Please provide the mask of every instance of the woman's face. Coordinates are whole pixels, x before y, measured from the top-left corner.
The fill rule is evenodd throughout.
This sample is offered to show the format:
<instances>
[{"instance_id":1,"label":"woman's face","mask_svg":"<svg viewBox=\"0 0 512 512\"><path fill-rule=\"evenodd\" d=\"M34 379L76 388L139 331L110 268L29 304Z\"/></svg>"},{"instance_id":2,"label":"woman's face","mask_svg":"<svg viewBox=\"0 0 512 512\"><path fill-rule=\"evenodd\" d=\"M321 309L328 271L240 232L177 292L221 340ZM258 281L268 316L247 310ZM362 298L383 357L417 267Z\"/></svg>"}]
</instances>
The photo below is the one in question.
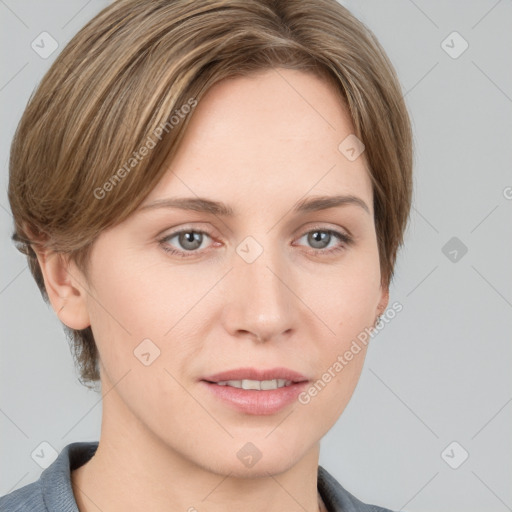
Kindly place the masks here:
<instances>
[{"instance_id":1,"label":"woman's face","mask_svg":"<svg viewBox=\"0 0 512 512\"><path fill-rule=\"evenodd\" d=\"M83 301L100 353L103 391L113 388L104 399L104 413L112 424L131 418L162 448L203 468L223 474L258 475L285 471L314 449L345 408L356 386L365 356L365 346L339 369L337 364L363 329L370 328L387 303L387 291L381 288L371 184L363 154L357 159L342 141L354 131L348 115L331 85L311 74L278 68L245 78L227 79L211 89L195 108L182 144L166 175L134 214L122 223L100 234L91 253L91 278ZM318 197L351 196L359 199L322 209L297 207ZM199 198L226 206L233 214L211 208L202 211ZM156 203L186 199L190 209ZM314 383L321 380L316 393L311 390Z\"/></svg>"}]
</instances>

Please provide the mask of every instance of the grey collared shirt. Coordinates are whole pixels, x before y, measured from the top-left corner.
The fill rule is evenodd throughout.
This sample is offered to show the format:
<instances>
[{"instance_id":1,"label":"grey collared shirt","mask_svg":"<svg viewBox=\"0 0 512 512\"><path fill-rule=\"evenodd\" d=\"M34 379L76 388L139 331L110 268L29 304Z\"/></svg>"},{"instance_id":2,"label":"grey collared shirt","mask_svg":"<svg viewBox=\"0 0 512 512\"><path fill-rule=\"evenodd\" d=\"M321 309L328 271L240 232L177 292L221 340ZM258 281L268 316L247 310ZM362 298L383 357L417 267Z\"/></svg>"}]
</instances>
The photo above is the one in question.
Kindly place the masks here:
<instances>
[{"instance_id":1,"label":"grey collared shirt","mask_svg":"<svg viewBox=\"0 0 512 512\"><path fill-rule=\"evenodd\" d=\"M64 447L55 461L41 473L40 478L36 481L12 492L0 498L0 512L79 512L72 488L70 475L71 471L86 463L96 451L99 442L74 442ZM363 503L343 488L323 467L319 466L317 484L319 493L329 512L393 512L388 509Z\"/></svg>"}]
</instances>

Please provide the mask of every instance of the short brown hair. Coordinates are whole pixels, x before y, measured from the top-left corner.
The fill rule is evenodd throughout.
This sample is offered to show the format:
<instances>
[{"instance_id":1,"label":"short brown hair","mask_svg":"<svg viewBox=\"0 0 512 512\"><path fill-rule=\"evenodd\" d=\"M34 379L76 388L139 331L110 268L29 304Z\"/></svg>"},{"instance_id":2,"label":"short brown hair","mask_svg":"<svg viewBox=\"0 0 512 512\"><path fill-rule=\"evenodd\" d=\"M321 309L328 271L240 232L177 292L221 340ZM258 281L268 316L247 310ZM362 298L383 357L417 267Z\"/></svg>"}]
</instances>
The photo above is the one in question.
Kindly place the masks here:
<instances>
[{"instance_id":1,"label":"short brown hair","mask_svg":"<svg viewBox=\"0 0 512 512\"><path fill-rule=\"evenodd\" d=\"M373 33L336 0L116 0L85 25L61 52L30 99L12 142L8 195L15 222L13 238L19 250L27 256L29 267L46 302L50 301L33 246L68 255L87 277L90 249L101 231L124 220L137 208L166 172L165 162L174 155L191 116L180 116L178 124L171 121L184 104L194 105L217 81L280 66L315 73L334 84L351 116L356 136L363 142L373 188L375 222L383 286L388 286L392 278L397 250L402 243L411 204L413 152L410 121L395 70ZM91 327L76 331L65 326L82 383L99 381L98 355ZM134 155L157 132L162 137L144 158L133 162ZM108 190L108 201L97 197Z\"/></svg>"}]
</instances>

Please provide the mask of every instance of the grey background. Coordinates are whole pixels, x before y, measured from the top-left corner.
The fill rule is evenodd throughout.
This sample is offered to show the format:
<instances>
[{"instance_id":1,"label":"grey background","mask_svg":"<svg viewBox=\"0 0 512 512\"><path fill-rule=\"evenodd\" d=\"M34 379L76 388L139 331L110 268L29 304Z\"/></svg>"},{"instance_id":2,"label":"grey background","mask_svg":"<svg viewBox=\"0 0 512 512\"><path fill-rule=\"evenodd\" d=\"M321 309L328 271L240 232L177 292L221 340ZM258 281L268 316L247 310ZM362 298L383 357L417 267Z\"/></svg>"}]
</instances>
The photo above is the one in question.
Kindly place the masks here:
<instances>
[{"instance_id":1,"label":"grey background","mask_svg":"<svg viewBox=\"0 0 512 512\"><path fill-rule=\"evenodd\" d=\"M512 510L511 362L512 302L512 170L512 3L506 0L458 1L366 0L343 3L375 33L397 69L413 122L415 137L415 193L406 243L399 256L389 304L399 300L404 309L372 340L363 373L349 406L323 442L320 463L359 499L401 511L501 511ZM37 479L42 471L30 455L44 440L60 451L67 443L100 439L101 395L78 384L68 345L56 315L43 301L22 257L10 242L12 220L7 200L8 152L13 132L32 91L60 50L88 20L109 3L103 0L73 1L2 0L0 6L2 23L0 97L2 110L0 220L2 258L0 276L1 337L0 440L0 496ZM31 49L31 42L45 30L60 44L58 50L45 60ZM447 54L441 43L456 30L470 46L457 59ZM448 466L460 457L466 449L470 457L456 469ZM458 258L453 262L453 247L442 248L454 236ZM461 48L461 40L446 40L454 52ZM458 446L440 455L453 440ZM461 242L468 248L461 257Z\"/></svg>"}]
</instances>

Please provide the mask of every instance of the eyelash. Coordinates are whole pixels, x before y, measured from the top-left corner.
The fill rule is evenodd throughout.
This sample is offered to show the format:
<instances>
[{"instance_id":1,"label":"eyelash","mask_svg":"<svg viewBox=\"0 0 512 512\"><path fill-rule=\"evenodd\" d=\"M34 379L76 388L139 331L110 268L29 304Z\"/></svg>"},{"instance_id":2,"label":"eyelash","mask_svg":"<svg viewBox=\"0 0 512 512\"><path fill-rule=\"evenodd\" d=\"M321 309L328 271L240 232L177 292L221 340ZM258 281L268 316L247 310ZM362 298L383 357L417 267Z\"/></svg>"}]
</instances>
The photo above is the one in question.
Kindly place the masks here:
<instances>
[{"instance_id":1,"label":"eyelash","mask_svg":"<svg viewBox=\"0 0 512 512\"><path fill-rule=\"evenodd\" d=\"M322 229L321 227L317 227L304 232L299 238L314 232L328 233L328 234L333 235L340 240L341 244L336 247L329 249L310 249L310 252L314 255L330 256L339 252L345 249L353 243L353 238L347 234L330 229ZM164 243L182 233L194 233L206 235L213 239L213 237L206 231L191 229L184 229L165 236L165 237L158 240L162 248L166 253L183 258L193 257L200 253L200 251L196 250L185 252L172 248Z\"/></svg>"}]
</instances>

